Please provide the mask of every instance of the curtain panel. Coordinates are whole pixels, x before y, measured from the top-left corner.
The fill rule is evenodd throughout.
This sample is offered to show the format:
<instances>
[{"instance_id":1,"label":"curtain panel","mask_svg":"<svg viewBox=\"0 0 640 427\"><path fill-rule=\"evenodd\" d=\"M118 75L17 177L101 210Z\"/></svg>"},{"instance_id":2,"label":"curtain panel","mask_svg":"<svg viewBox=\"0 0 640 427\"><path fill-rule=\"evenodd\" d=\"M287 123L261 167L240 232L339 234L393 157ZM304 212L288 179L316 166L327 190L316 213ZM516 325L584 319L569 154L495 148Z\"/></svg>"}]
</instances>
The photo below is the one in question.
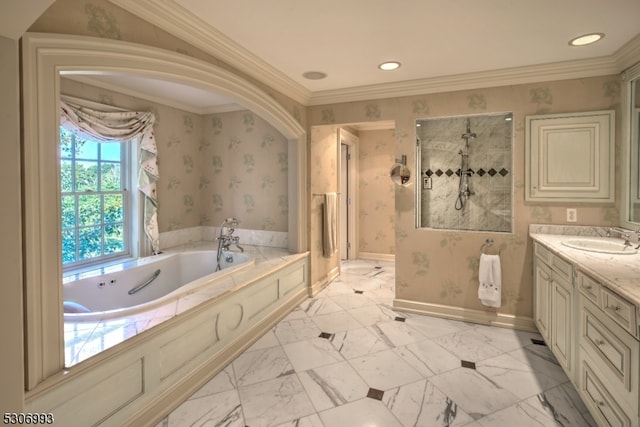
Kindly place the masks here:
<instances>
[{"instance_id":1,"label":"curtain panel","mask_svg":"<svg viewBox=\"0 0 640 427\"><path fill-rule=\"evenodd\" d=\"M157 149L153 129L156 116L151 112L117 111L100 111L61 100L61 126L80 136L101 141L121 141L136 140L138 144L138 164L137 187L144 195L144 230L154 253L159 252L159 232L157 214L158 206L156 186L159 176L157 158Z\"/></svg>"}]
</instances>

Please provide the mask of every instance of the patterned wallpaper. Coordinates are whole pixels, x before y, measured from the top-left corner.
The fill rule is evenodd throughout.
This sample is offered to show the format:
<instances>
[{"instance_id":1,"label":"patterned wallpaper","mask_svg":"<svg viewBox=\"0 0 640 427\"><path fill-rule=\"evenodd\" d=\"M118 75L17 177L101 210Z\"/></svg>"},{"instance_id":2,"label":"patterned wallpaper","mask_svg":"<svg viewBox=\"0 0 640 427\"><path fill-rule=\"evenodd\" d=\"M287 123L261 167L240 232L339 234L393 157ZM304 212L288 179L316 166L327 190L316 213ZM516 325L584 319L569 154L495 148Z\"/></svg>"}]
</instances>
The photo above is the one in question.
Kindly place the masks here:
<instances>
[{"instance_id":1,"label":"patterned wallpaper","mask_svg":"<svg viewBox=\"0 0 640 427\"><path fill-rule=\"evenodd\" d=\"M278 131L252 112L242 111L212 115L199 115L134 97L62 78L61 91L66 94L109 105L135 110L153 111L156 116L155 134L158 147L158 158L161 177L158 184L159 218L160 233L203 225L218 226L226 217L235 216L240 220L240 228L257 230L288 231L287 216L288 209L287 192L287 141Z\"/></svg>"},{"instance_id":2,"label":"patterned wallpaper","mask_svg":"<svg viewBox=\"0 0 640 427\"><path fill-rule=\"evenodd\" d=\"M481 246L487 238L493 239L501 251L503 286L502 306L497 312L531 318L533 305L532 276L532 246L528 237L528 224L533 223L565 224L566 208L577 206L559 203L524 203L524 128L526 115L613 109L617 110L616 117L620 117L620 84L618 76L602 76L593 78L558 81L376 100L309 107L307 114L312 132L318 127L335 123L356 123L365 121L394 120L396 124L394 135L394 156L406 154L411 170L415 164L415 120L419 118L441 117L510 111L514 114L513 135L514 224L512 233L499 233L428 229L415 229L415 178L406 186L395 186L396 298L432 304L439 304L482 311L494 311L481 305L477 297L479 256ZM611 204L578 206L578 225L615 225L618 221L618 202ZM311 161L311 175L325 164ZM620 131L618 122L616 133L618 147ZM616 182L616 194L619 194L619 176Z\"/></svg>"},{"instance_id":3,"label":"patterned wallpaper","mask_svg":"<svg viewBox=\"0 0 640 427\"><path fill-rule=\"evenodd\" d=\"M394 185L389 176L389 170L395 162L394 151L394 130L370 130L359 132L358 151L359 160L357 174L359 194L359 210L358 214L359 240L359 251L376 254L395 254L395 240Z\"/></svg>"}]
</instances>

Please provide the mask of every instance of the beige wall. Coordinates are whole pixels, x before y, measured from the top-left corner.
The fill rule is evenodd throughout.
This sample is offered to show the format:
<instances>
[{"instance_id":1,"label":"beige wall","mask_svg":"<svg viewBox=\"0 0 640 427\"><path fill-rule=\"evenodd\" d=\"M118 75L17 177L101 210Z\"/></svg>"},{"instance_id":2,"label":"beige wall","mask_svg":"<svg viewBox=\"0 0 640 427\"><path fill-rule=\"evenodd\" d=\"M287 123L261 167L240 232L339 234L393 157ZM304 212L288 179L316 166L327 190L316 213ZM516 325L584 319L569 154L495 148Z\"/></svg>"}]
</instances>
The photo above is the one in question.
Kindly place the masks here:
<instances>
[{"instance_id":1,"label":"beige wall","mask_svg":"<svg viewBox=\"0 0 640 427\"><path fill-rule=\"evenodd\" d=\"M2 243L0 250L0 269L2 273L2 283L0 291L0 342L2 346L0 353L0 412L21 412L23 408L23 330L22 303L21 212L20 163L20 118L18 52L18 42L0 36L0 91L3 95L0 105L0 126L3 130L2 151L0 158L0 192L3 202L0 232Z\"/></svg>"},{"instance_id":2,"label":"beige wall","mask_svg":"<svg viewBox=\"0 0 640 427\"><path fill-rule=\"evenodd\" d=\"M527 317L532 317L532 250L528 235L528 224L533 223L565 224L566 208L577 206L562 204L524 203L524 131L525 115L615 109L618 122L620 116L619 103L620 86L618 75L601 77L492 88L310 107L307 112L313 135L316 126L346 124L366 121L395 120L395 157L406 154L411 169L415 163L415 119L480 113L513 111L514 115L514 233L463 232L415 228L415 177L407 187L395 187L396 298L431 304L440 304L457 308L491 311L479 303L477 296L477 272L481 245L488 238L493 238L502 253L503 295L501 313ZM578 205L578 224L614 225L618 223L617 204ZM310 172L312 179L319 169L325 169L335 160L327 156L320 164L312 159ZM390 195L386 203L394 204L394 196ZM316 240L316 230L312 229L311 241Z\"/></svg>"},{"instance_id":3,"label":"beige wall","mask_svg":"<svg viewBox=\"0 0 640 427\"><path fill-rule=\"evenodd\" d=\"M358 218L359 236L358 249L360 253L390 255L395 253L395 216L394 185L389 176L389 172L395 161L394 130L369 130L359 132L358 151L358 173L359 207Z\"/></svg>"}]
</instances>

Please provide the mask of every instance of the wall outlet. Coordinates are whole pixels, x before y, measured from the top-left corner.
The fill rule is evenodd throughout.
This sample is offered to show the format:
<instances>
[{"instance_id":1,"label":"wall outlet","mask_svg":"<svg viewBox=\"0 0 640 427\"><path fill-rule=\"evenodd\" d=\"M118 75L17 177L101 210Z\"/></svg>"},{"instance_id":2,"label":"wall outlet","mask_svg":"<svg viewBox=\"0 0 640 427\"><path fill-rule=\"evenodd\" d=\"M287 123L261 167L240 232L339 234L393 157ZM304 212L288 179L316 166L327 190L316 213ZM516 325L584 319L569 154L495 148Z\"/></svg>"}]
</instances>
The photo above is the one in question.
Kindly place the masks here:
<instances>
[{"instance_id":1,"label":"wall outlet","mask_svg":"<svg viewBox=\"0 0 640 427\"><path fill-rule=\"evenodd\" d=\"M576 222L577 220L577 209L573 208L568 208L566 211L566 218L567 222Z\"/></svg>"}]
</instances>

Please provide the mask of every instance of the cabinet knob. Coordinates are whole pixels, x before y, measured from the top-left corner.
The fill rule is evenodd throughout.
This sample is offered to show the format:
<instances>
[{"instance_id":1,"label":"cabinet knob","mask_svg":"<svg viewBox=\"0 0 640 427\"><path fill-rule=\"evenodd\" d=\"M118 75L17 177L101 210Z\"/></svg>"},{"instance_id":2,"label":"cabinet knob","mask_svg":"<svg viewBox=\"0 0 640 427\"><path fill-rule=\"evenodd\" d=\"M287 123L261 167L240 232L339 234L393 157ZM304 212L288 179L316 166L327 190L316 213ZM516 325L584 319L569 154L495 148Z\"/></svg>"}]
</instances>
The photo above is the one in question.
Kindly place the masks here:
<instances>
[{"instance_id":1,"label":"cabinet knob","mask_svg":"<svg viewBox=\"0 0 640 427\"><path fill-rule=\"evenodd\" d=\"M592 289L592 285L588 284L584 285L583 284L583 288L587 290L591 290Z\"/></svg>"},{"instance_id":2,"label":"cabinet knob","mask_svg":"<svg viewBox=\"0 0 640 427\"><path fill-rule=\"evenodd\" d=\"M618 312L622 310L622 307L619 305L618 305L614 307L614 309L617 313Z\"/></svg>"},{"instance_id":3,"label":"cabinet knob","mask_svg":"<svg viewBox=\"0 0 640 427\"><path fill-rule=\"evenodd\" d=\"M602 339L596 339L596 341L595 341L597 345L601 346L605 344L606 342Z\"/></svg>"},{"instance_id":4,"label":"cabinet knob","mask_svg":"<svg viewBox=\"0 0 640 427\"><path fill-rule=\"evenodd\" d=\"M607 404L603 401L601 400L597 402L597 405L601 407L607 406L605 405Z\"/></svg>"}]
</instances>

